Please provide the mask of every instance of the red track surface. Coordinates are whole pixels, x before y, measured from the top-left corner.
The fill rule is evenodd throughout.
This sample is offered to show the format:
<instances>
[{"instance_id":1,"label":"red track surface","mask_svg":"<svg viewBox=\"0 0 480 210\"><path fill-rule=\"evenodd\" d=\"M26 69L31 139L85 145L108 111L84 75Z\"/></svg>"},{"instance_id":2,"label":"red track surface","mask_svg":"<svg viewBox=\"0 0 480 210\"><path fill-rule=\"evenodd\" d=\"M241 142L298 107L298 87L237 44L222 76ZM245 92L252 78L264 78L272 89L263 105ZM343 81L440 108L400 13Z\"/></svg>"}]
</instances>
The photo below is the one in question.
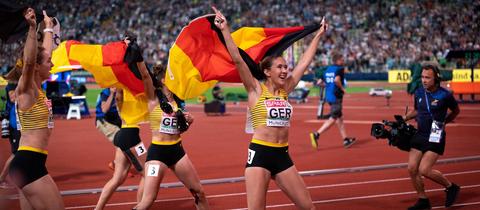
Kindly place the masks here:
<instances>
[{"instance_id":1,"label":"red track surface","mask_svg":"<svg viewBox=\"0 0 480 210\"><path fill-rule=\"evenodd\" d=\"M312 150L307 134L321 126L321 121L316 120L317 100L313 98L306 104L295 105L294 117L290 131L290 154L299 171L319 170L403 163L407 161L407 153L388 146L386 140L376 140L370 137L370 126L373 121L379 122L383 119L393 120L393 114L404 114L406 104L412 107L411 98L402 92L395 92L388 108L385 99L380 97L370 97L366 94L351 94L346 96L344 104L345 121L348 134L357 137L358 142L349 149L344 149L337 127L332 128L320 138L318 151ZM101 188L112 175L106 164L113 159L113 146L94 128L94 117L80 120L68 120L58 119L50 141L47 167L61 191L97 188ZM404 209L416 201L416 196L411 185L405 168L397 168L359 172L341 173L303 177L318 209ZM185 149L195 166L202 180L243 176L244 167L250 135L244 133L245 115L245 104L237 105L228 104L227 108L228 116L208 117L203 113L203 107L197 106L190 107L190 111L196 116L195 123L183 137ZM480 136L477 132L480 128L480 106L472 104L461 104L461 113L455 123L447 127L447 143L445 155L440 159L465 157L480 155ZM448 175L446 176L463 187L457 203L460 209L480 209L480 160L475 160L445 164L439 164L435 167ZM246 208L246 199L244 182L235 183L204 185L212 209ZM194 209L190 193L184 188L162 188L152 209ZM92 209L100 194L64 195L65 207L73 209ZM269 208L290 209L295 208L290 201L272 182L267 197L267 204ZM130 209L134 206L135 192L116 192L109 203L114 204L106 209ZM440 186L428 180L426 186L433 206L443 208L444 193ZM0 199L0 209L18 209L18 200ZM9 154L8 141L0 141L0 160L2 164ZM145 124L141 130L141 136L146 144L150 139L148 128ZM178 182L178 180L168 171L163 183ZM139 176L126 180L125 185L138 185ZM0 190L0 196L16 194L13 190Z\"/></svg>"}]
</instances>

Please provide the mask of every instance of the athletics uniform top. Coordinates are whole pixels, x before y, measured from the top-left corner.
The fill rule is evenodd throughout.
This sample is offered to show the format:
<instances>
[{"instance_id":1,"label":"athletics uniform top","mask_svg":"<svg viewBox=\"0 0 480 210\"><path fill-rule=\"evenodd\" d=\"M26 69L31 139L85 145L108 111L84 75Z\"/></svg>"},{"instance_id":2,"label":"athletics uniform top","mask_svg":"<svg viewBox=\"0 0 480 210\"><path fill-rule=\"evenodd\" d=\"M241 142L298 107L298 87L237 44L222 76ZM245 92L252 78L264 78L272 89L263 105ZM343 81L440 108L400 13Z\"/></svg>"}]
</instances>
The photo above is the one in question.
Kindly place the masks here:
<instances>
[{"instance_id":1,"label":"athletics uniform top","mask_svg":"<svg viewBox=\"0 0 480 210\"><path fill-rule=\"evenodd\" d=\"M160 105L155 106L155 107L152 111L149 116L150 126L152 130L157 130L161 133L170 134L174 135L180 133L178 129L177 118L175 114L178 108L177 109L177 105L175 102L171 104L174 112L170 114L164 113L160 107Z\"/></svg>"},{"instance_id":2,"label":"athletics uniform top","mask_svg":"<svg viewBox=\"0 0 480 210\"><path fill-rule=\"evenodd\" d=\"M288 95L284 89L280 89L280 95L276 96L272 95L264 84L261 84L262 89L262 93L257 102L251 111L251 117L254 130L261 125L265 125L269 127L290 127L290 119L292 115L293 108L287 100Z\"/></svg>"},{"instance_id":3,"label":"athletics uniform top","mask_svg":"<svg viewBox=\"0 0 480 210\"><path fill-rule=\"evenodd\" d=\"M39 94L35 103L29 110L23 111L18 109L18 102L16 102L17 129L22 131L38 129L49 128L53 128L54 124L53 121L53 117L51 100L48 99L43 91L38 90Z\"/></svg>"}]
</instances>

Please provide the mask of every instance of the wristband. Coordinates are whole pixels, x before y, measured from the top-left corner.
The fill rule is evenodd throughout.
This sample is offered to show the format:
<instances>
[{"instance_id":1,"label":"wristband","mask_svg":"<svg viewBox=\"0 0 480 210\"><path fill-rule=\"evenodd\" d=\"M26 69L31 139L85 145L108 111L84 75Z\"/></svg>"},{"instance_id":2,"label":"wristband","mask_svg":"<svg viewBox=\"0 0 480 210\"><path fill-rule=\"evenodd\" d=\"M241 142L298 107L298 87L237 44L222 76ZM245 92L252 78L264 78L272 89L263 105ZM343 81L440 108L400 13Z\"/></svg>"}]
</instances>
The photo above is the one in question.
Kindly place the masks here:
<instances>
[{"instance_id":1,"label":"wristband","mask_svg":"<svg viewBox=\"0 0 480 210\"><path fill-rule=\"evenodd\" d=\"M46 28L42 31L45 33L49 32L54 33L54 30L51 28Z\"/></svg>"}]
</instances>

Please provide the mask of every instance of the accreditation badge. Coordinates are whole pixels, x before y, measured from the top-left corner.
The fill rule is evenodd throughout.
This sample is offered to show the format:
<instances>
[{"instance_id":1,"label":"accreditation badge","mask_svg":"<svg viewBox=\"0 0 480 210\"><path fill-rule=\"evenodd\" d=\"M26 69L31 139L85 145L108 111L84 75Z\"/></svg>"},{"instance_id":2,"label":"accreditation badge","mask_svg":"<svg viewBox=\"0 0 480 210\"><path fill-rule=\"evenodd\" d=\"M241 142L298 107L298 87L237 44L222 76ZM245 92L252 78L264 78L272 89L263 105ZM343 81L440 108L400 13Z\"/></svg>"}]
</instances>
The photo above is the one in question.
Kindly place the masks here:
<instances>
[{"instance_id":1,"label":"accreditation badge","mask_svg":"<svg viewBox=\"0 0 480 210\"><path fill-rule=\"evenodd\" d=\"M444 126L444 123L442 122L437 121L433 120L431 127L431 132L429 138L429 142L435 143L439 143L441 138Z\"/></svg>"}]
</instances>

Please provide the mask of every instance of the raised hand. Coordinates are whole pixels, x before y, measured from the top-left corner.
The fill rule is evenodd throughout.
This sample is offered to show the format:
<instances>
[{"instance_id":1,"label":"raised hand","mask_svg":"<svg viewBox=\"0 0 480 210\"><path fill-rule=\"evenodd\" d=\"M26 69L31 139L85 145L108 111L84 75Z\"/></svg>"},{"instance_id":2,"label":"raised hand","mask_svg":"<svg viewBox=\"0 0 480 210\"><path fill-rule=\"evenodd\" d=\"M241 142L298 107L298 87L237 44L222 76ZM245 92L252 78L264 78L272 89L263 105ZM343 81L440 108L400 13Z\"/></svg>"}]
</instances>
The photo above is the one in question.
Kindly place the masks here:
<instances>
[{"instance_id":1,"label":"raised hand","mask_svg":"<svg viewBox=\"0 0 480 210\"><path fill-rule=\"evenodd\" d=\"M325 17L323 17L320 24L321 24L321 25L316 35L314 36L320 36L324 34L328 29L329 24L326 22Z\"/></svg>"},{"instance_id":2,"label":"raised hand","mask_svg":"<svg viewBox=\"0 0 480 210\"><path fill-rule=\"evenodd\" d=\"M45 24L45 28L53 28L53 22L52 18L48 16L45 10L43 10L43 13L44 17L43 21Z\"/></svg>"},{"instance_id":3,"label":"raised hand","mask_svg":"<svg viewBox=\"0 0 480 210\"><path fill-rule=\"evenodd\" d=\"M215 21L214 22L218 29L219 28L221 30L225 30L223 29L227 28L227 23L226 19L222 13L217 9L215 8L217 7L212 6L212 8L214 11L216 15L215 17Z\"/></svg>"},{"instance_id":4,"label":"raised hand","mask_svg":"<svg viewBox=\"0 0 480 210\"><path fill-rule=\"evenodd\" d=\"M30 27L36 27L36 18L34 10L32 8L28 8L25 12L25 15L24 16L26 20Z\"/></svg>"}]
</instances>

